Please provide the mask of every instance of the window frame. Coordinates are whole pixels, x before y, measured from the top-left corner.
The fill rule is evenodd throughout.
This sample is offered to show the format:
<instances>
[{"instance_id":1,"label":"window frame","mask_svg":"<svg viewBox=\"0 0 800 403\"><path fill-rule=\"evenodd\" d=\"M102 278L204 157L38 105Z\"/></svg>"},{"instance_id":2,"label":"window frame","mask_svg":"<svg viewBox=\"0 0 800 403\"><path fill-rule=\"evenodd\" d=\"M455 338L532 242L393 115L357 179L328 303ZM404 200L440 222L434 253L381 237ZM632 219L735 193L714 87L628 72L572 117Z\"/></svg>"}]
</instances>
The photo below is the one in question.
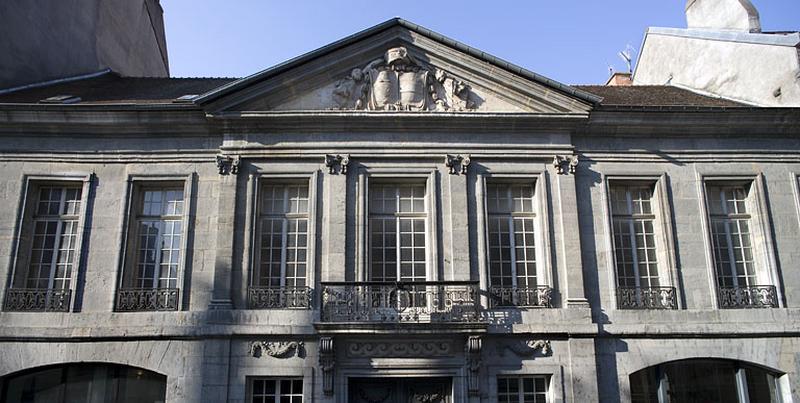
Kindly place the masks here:
<instances>
[{"instance_id":1,"label":"window frame","mask_svg":"<svg viewBox=\"0 0 800 403\"><path fill-rule=\"evenodd\" d=\"M272 182L285 184L300 183L308 183L308 214L306 260L306 286L314 290L316 277L317 235L317 190L319 174L316 170L310 173L265 173L261 172L250 175L248 182L247 196L245 233L248 234L244 253L245 259L243 263L245 285L240 293L240 297L246 306L247 296L247 289L252 286L260 261L260 251L259 245L261 225L260 226L261 213L262 191L263 187ZM286 278L282 278L283 283Z\"/></svg>"},{"instance_id":2,"label":"window frame","mask_svg":"<svg viewBox=\"0 0 800 403\"><path fill-rule=\"evenodd\" d=\"M113 310L117 311L117 298L121 289L132 288L139 288L127 285L128 279L131 285L135 285L135 277L129 279L128 275L135 276L135 271L139 269L135 266L138 259L133 255L137 252L138 234L134 225L137 221L137 209L139 204L139 197L143 194L141 189L154 188L161 188L173 186L183 188L182 238L180 242L180 256L177 269L176 287L178 291L177 311L185 310L189 307L184 306L190 291L185 281L186 277L187 264L190 254L188 248L189 238L193 236L193 228L191 224L195 215L195 202L192 197L195 193L196 185L196 172L186 175L129 175L126 181L125 200L123 204L122 225L119 240L121 246L118 261L118 267L116 285L112 302ZM160 289L159 286L152 289Z\"/></svg>"},{"instance_id":3,"label":"window frame","mask_svg":"<svg viewBox=\"0 0 800 403\"><path fill-rule=\"evenodd\" d=\"M370 216L369 205L369 189L372 182L392 184L408 183L425 184L425 204L426 210L425 233L426 247L425 245L426 267L425 281L437 281L440 277L438 226L438 207L437 203L439 198L438 173L436 168L362 168L358 172L357 182L356 229L356 267L355 280L360 281L369 281L371 260L370 230L369 225Z\"/></svg>"},{"instance_id":4,"label":"window frame","mask_svg":"<svg viewBox=\"0 0 800 403\"><path fill-rule=\"evenodd\" d=\"M293 382L296 381L300 381L303 390L300 395L301 401L306 401L307 396L309 396L308 389L309 385L306 384L306 376L301 375L297 376L284 375L276 376L267 375L263 376L247 376L245 380L245 402L252 402L254 397L254 385L255 381L276 381L276 392L275 399L277 403L279 403L281 395L277 393L280 388L280 381L288 380ZM295 396L298 394L290 395L291 396Z\"/></svg>"},{"instance_id":5,"label":"window frame","mask_svg":"<svg viewBox=\"0 0 800 403\"><path fill-rule=\"evenodd\" d=\"M535 214L534 226L536 245L536 258L537 286L547 286L554 290L558 287L553 282L553 271L555 267L552 260L551 245L550 220L552 216L549 203L549 183L546 170L519 173L505 172L477 172L477 181L476 196L478 248L478 261L480 288L484 290L491 290L491 269L488 220L489 216L487 199L488 193L488 184L493 183L515 183L532 184L534 193L533 198ZM487 296L481 296L483 306L491 306ZM537 308L539 307L513 306L513 308L520 309ZM558 302L554 300L554 307Z\"/></svg>"},{"instance_id":6,"label":"window frame","mask_svg":"<svg viewBox=\"0 0 800 403\"><path fill-rule=\"evenodd\" d=\"M246 188L244 235L245 240L243 247L242 270L239 277L236 272L233 273L235 305L248 310L248 291L253 283L253 277L259 263L259 255L258 246L260 225L259 224L260 214L261 190L265 183L272 181L284 183L293 183L308 182L308 226L306 280L307 287L316 290L317 247L318 201L319 169L314 168L307 171L267 172L262 169L252 172L248 177Z\"/></svg>"},{"instance_id":7,"label":"window frame","mask_svg":"<svg viewBox=\"0 0 800 403\"><path fill-rule=\"evenodd\" d=\"M543 376L549 378L548 389L548 402L555 403L566 401L564 386L563 368L557 364L549 364L540 362L537 360L531 360L515 357L511 353L513 364L491 365L486 366L487 373L486 382L481 384L487 389L489 397L495 397L493 401L497 401L498 391L498 384L497 379L500 377L516 377Z\"/></svg>"},{"instance_id":8,"label":"window frame","mask_svg":"<svg viewBox=\"0 0 800 403\"><path fill-rule=\"evenodd\" d=\"M612 187L620 184L628 186L652 186L653 191L651 201L651 207L654 225L654 235L656 246L658 275L660 287L673 287L675 291L675 299L676 309L683 309L682 291L677 276L677 261L672 216L669 187L669 176L664 172L655 174L636 175L616 174L603 174L602 204L604 211L604 217L607 257L608 283L612 291L610 295L611 299L610 303L615 309L619 309L618 294L619 283L613 225L614 221L614 214L611 197Z\"/></svg>"},{"instance_id":9,"label":"window frame","mask_svg":"<svg viewBox=\"0 0 800 403\"><path fill-rule=\"evenodd\" d=\"M500 401L499 391L500 379L516 379L518 390L516 403L523 403L526 401L524 397L524 388L522 384L524 379L532 379L534 382L534 395L538 394L535 390L535 379L544 379L546 386L544 394L545 399L545 403L553 403L553 396L551 384L553 378L549 375L539 374L499 374L494 377L495 389L496 387L495 393L491 396L495 396L497 401Z\"/></svg>"},{"instance_id":10,"label":"window frame","mask_svg":"<svg viewBox=\"0 0 800 403\"><path fill-rule=\"evenodd\" d=\"M77 222L75 245L75 258L70 276L70 290L72 294L66 312L73 312L78 305L76 301L78 284L83 275L85 261L84 256L84 243L89 234L85 225L89 210L88 206L93 199L91 192L96 176L92 173L75 173L77 174L50 175L26 174L22 176L17 212L11 248L12 252L8 264L6 284L0 291L0 312L5 306L6 290L20 287L15 287L15 281L21 270L24 270L27 278L30 262L30 251L33 241L32 236L35 204L39 196L32 193L50 185L63 185L74 184L81 188L81 204ZM29 251L25 252L21 248L25 248Z\"/></svg>"},{"instance_id":11,"label":"window frame","mask_svg":"<svg viewBox=\"0 0 800 403\"><path fill-rule=\"evenodd\" d=\"M747 197L753 209L749 211L750 235L753 252L757 285L770 285L775 287L779 309L785 307L780 278L777 272L777 265L770 221L770 216L766 199L765 179L762 173L757 174L731 175L699 174L698 187L698 192L700 196L701 220L704 233L704 237L710 293L714 309L720 309L719 294L720 285L716 268L712 235L710 202L708 190L709 183L717 186L721 184L731 186L739 184L750 185Z\"/></svg>"}]
</instances>

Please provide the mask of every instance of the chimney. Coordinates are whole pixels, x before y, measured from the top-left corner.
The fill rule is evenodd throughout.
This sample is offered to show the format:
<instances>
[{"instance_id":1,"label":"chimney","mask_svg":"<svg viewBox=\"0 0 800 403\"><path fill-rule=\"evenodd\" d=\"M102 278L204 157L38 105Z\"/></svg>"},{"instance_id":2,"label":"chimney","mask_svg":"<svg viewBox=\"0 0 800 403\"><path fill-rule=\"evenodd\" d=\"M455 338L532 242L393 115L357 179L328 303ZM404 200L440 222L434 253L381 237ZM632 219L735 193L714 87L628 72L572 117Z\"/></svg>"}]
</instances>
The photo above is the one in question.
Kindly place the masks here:
<instances>
[{"instance_id":1,"label":"chimney","mask_svg":"<svg viewBox=\"0 0 800 403\"><path fill-rule=\"evenodd\" d=\"M630 86L633 84L632 81L631 73L624 72L614 72L608 80L605 86Z\"/></svg>"},{"instance_id":2,"label":"chimney","mask_svg":"<svg viewBox=\"0 0 800 403\"><path fill-rule=\"evenodd\" d=\"M686 13L688 28L694 28L720 30L730 30L754 33L761 32L760 18L758 12L753 4L748 0L687 0L686 9Z\"/></svg>"}]
</instances>

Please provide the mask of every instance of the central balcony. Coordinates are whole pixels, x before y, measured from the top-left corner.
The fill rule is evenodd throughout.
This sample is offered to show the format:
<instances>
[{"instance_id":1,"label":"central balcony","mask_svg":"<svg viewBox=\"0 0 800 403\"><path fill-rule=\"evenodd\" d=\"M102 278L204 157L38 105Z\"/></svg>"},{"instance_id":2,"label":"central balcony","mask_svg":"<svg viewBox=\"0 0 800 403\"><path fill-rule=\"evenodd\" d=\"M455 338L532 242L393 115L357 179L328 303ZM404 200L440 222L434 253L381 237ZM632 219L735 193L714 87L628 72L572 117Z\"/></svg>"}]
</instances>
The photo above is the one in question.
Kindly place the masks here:
<instances>
[{"instance_id":1,"label":"central balcony","mask_svg":"<svg viewBox=\"0 0 800 403\"><path fill-rule=\"evenodd\" d=\"M322 283L321 302L321 322L413 323L441 323L445 322L476 323L481 321L479 290L478 282L334 282Z\"/></svg>"}]
</instances>

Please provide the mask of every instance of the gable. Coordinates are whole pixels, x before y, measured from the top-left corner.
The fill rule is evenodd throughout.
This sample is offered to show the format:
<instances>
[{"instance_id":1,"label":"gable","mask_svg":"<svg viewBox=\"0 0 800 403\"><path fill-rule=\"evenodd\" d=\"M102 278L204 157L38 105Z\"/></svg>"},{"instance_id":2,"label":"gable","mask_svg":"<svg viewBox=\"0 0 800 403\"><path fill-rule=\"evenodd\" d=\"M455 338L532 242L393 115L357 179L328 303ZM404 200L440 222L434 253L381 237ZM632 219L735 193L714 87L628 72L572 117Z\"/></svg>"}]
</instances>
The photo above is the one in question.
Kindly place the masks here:
<instances>
[{"instance_id":1,"label":"gable","mask_svg":"<svg viewBox=\"0 0 800 403\"><path fill-rule=\"evenodd\" d=\"M205 94L196 101L210 111L271 111L402 112L459 113L469 112L512 113L587 113L600 98L535 74L404 21L396 19L277 66Z\"/></svg>"}]
</instances>

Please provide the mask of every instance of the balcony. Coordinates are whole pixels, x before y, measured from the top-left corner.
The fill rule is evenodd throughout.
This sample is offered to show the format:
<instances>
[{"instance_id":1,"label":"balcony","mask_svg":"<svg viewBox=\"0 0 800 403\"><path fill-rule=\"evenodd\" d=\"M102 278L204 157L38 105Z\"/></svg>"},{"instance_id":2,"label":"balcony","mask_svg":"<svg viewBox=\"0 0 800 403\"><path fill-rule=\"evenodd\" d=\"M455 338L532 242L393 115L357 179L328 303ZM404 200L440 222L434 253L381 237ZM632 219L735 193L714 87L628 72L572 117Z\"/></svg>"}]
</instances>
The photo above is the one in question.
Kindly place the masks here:
<instances>
[{"instance_id":1,"label":"balcony","mask_svg":"<svg viewBox=\"0 0 800 403\"><path fill-rule=\"evenodd\" d=\"M313 298L313 290L308 287L251 287L248 287L248 295L247 300L249 309L281 309L285 308L304 309L310 309Z\"/></svg>"},{"instance_id":2,"label":"balcony","mask_svg":"<svg viewBox=\"0 0 800 403\"><path fill-rule=\"evenodd\" d=\"M651 309L677 309L676 289L673 287L617 287L617 308L620 309L646 310Z\"/></svg>"},{"instance_id":3,"label":"balcony","mask_svg":"<svg viewBox=\"0 0 800 403\"><path fill-rule=\"evenodd\" d=\"M778 307L778 300L776 287L771 285L756 285L758 286L734 287L719 287L718 291L719 295L720 308L728 309L749 308L774 308Z\"/></svg>"},{"instance_id":4,"label":"balcony","mask_svg":"<svg viewBox=\"0 0 800 403\"><path fill-rule=\"evenodd\" d=\"M545 285L536 287L491 287L490 294L491 304L493 308L521 307L538 307L549 308L553 306L551 301L553 289Z\"/></svg>"},{"instance_id":5,"label":"balcony","mask_svg":"<svg viewBox=\"0 0 800 403\"><path fill-rule=\"evenodd\" d=\"M124 288L117 291L116 311L121 312L154 311L173 311L178 309L179 289L175 288L161 288L157 289L151 288Z\"/></svg>"},{"instance_id":6,"label":"balcony","mask_svg":"<svg viewBox=\"0 0 800 403\"><path fill-rule=\"evenodd\" d=\"M31 289L11 288L6 291L4 306L4 311L31 312L69 312L71 299L71 290L37 289Z\"/></svg>"},{"instance_id":7,"label":"balcony","mask_svg":"<svg viewBox=\"0 0 800 403\"><path fill-rule=\"evenodd\" d=\"M357 322L390 323L480 322L480 303L478 289L478 282L339 282L335 283L322 283L321 314L321 322Z\"/></svg>"}]
</instances>

